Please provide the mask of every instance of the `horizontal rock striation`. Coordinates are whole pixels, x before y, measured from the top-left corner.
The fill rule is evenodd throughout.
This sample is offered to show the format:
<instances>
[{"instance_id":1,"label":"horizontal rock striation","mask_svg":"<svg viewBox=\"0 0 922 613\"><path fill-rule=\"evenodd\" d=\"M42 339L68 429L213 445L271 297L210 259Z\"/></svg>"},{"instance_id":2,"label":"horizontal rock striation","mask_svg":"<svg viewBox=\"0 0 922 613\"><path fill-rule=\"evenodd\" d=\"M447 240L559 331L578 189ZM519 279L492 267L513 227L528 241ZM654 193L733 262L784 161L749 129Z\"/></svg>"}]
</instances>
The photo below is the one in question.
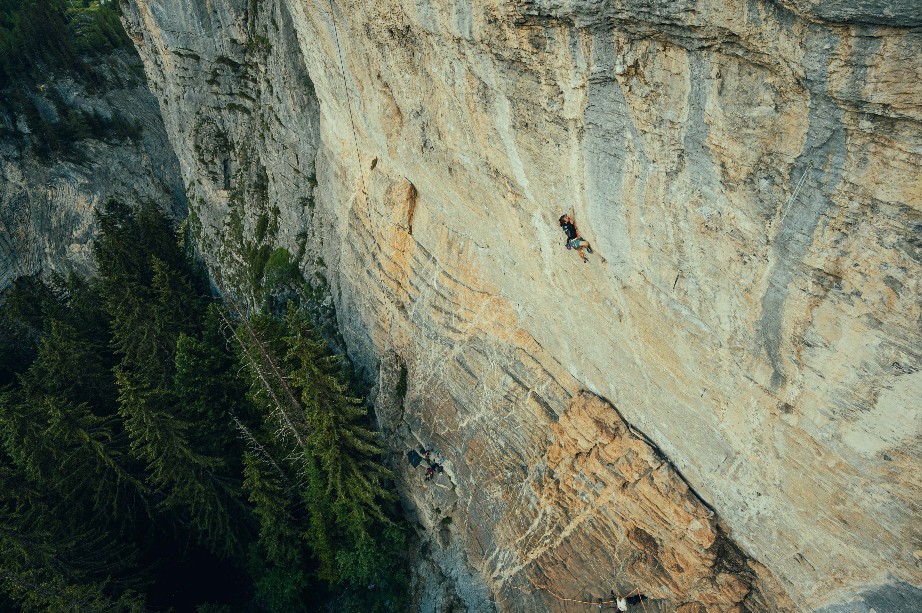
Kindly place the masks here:
<instances>
[{"instance_id":1,"label":"horizontal rock striation","mask_svg":"<svg viewBox=\"0 0 922 613\"><path fill-rule=\"evenodd\" d=\"M580 599L638 587L659 610L807 610L886 601L905 612L922 582L919 516L922 337L922 42L911 3L842 2L543 0L411 1L281 0L258 5L224 1L151 3L135 0L126 12L187 180L195 184L192 202L212 264L244 270L242 248L256 241L259 216L278 207L277 245L306 244L305 269L323 261L350 354L377 383L377 414L393 448L436 447L446 470L430 483L401 463L401 490L408 511L424 528L417 592L421 609L567 610L557 596ZM557 217L569 210L595 251L587 265L565 249ZM237 168L247 168L238 200L232 197ZM583 389L605 398L619 410L578 395ZM316 187L307 179L316 159ZM625 423L646 434L639 442Z\"/></svg>"},{"instance_id":2,"label":"horizontal rock striation","mask_svg":"<svg viewBox=\"0 0 922 613\"><path fill-rule=\"evenodd\" d=\"M594 396L584 394L574 397L552 430L555 435L541 462L542 474L530 484L529 503L517 505L502 523L528 526L526 532L503 548L503 559L515 565L501 571L508 577L521 577L520 586L510 582L503 595L511 602L509 608L517 608L522 598L515 590L560 598L546 587L578 581L585 587L576 594L597 594L642 595L651 609L682 610L758 610L770 604L775 611L791 606L780 594L762 594L761 567L747 560L718 527L715 514L703 504L662 455L622 419L612 406Z\"/></svg>"}]
</instances>

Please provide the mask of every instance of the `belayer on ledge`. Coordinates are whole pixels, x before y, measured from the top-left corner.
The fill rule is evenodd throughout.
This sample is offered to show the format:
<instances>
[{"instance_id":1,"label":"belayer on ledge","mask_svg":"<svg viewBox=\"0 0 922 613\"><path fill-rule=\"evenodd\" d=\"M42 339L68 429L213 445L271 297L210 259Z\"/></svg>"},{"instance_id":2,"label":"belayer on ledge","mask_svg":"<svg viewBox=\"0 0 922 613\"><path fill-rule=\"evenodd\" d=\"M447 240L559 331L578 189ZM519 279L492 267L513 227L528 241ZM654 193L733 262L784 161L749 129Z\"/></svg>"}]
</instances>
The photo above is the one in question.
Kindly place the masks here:
<instances>
[{"instance_id":1,"label":"belayer on ledge","mask_svg":"<svg viewBox=\"0 0 922 613\"><path fill-rule=\"evenodd\" d=\"M568 249L577 249L578 252L584 263L588 262L584 250L590 254L594 253L589 243L581 237L575 225L572 220L567 214L563 214L559 219L560 226L564 231L568 239L565 244Z\"/></svg>"}]
</instances>

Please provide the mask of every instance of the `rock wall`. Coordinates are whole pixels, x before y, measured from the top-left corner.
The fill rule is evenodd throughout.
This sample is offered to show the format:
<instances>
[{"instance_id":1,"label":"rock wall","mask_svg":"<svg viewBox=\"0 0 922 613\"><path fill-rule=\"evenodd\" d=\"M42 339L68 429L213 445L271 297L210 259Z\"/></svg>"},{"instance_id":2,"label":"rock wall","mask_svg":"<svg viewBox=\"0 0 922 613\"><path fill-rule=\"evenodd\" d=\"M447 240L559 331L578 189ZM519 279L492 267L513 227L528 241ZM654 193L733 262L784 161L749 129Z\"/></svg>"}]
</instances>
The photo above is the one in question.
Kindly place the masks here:
<instances>
[{"instance_id":1,"label":"rock wall","mask_svg":"<svg viewBox=\"0 0 922 613\"><path fill-rule=\"evenodd\" d=\"M253 300L270 247L281 246L312 266L321 268L306 253L314 207L315 159L319 138L319 108L286 5L280 2L227 1L215 2L182 1L162 3L135 2L125 6L126 28L144 58L150 86L160 100L163 119L178 156L190 203L191 225L219 288Z\"/></svg>"},{"instance_id":2,"label":"rock wall","mask_svg":"<svg viewBox=\"0 0 922 613\"><path fill-rule=\"evenodd\" d=\"M128 51L119 51L97 60L95 68L105 85L93 87L69 77L50 78L33 90L20 93L33 100L51 122L64 120L49 98L52 88L70 111L94 112L107 120L117 114L128 118L141 129L137 139L100 140L89 137L78 142L70 159L41 159L27 143L31 133L28 122L21 113L7 111L5 103L0 105L0 177L0 290L19 276L51 271L87 274L94 270L91 242L97 231L94 211L112 197L135 203L152 202L180 218L184 215L185 197L178 163L160 117L158 101L145 85L138 56ZM5 100L10 91L5 88L0 94Z\"/></svg>"},{"instance_id":3,"label":"rock wall","mask_svg":"<svg viewBox=\"0 0 922 613\"><path fill-rule=\"evenodd\" d=\"M871 610L911 611L922 596L922 548L919 529L922 335L922 39L913 2L840 1L448 0L276 0L265 3L132 0L126 14L193 196L191 202L215 274L245 284L247 249L268 239L298 252L305 270L325 269L351 356L377 384L376 411L401 468L400 489L423 540L416 588L421 610L567 610L564 600L641 589L651 610ZM429 483L399 459L407 447L440 449L446 470ZM595 251L587 265L564 247L557 217L569 210ZM277 209L277 234L259 237L259 218Z\"/></svg>"}]
</instances>

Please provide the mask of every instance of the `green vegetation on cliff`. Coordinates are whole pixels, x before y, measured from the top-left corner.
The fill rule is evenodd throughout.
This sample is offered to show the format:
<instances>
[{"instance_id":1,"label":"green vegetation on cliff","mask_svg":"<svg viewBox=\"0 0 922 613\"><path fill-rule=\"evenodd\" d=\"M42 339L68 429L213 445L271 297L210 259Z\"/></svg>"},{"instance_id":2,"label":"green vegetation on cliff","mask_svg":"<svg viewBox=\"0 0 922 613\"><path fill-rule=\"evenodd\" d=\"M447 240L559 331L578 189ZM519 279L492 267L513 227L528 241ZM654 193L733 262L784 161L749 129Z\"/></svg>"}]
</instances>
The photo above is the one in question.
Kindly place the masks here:
<instances>
[{"instance_id":1,"label":"green vegetation on cliff","mask_svg":"<svg viewBox=\"0 0 922 613\"><path fill-rule=\"evenodd\" d=\"M0 0L0 83L34 81L42 73L54 72L94 78L92 58L120 48L128 48L131 44L120 22L117 3L81 0Z\"/></svg>"},{"instance_id":2,"label":"green vegetation on cliff","mask_svg":"<svg viewBox=\"0 0 922 613\"><path fill-rule=\"evenodd\" d=\"M404 535L382 451L363 402L350 386L347 366L341 357L332 355L299 309L291 305L283 315L257 314L247 317L213 299L165 219L152 208L133 209L112 201L100 215L101 234L94 249L100 274L95 278L20 279L4 296L0 312L0 560L0 610L99 610L300 611L329 605L339 611L396 611L405 609L407 586Z\"/></svg>"},{"instance_id":3,"label":"green vegetation on cliff","mask_svg":"<svg viewBox=\"0 0 922 613\"><path fill-rule=\"evenodd\" d=\"M141 136L141 126L114 110L110 113L87 107L74 99L72 88L61 79L71 80L84 90L94 92L121 86L137 78L123 61L107 61L117 51L133 52L130 40L121 25L117 3L83 0L0 0L0 135L9 134L31 147L40 159L49 160L60 157L81 161L81 153L76 145L83 140L92 139L114 142L136 139Z\"/></svg>"}]
</instances>

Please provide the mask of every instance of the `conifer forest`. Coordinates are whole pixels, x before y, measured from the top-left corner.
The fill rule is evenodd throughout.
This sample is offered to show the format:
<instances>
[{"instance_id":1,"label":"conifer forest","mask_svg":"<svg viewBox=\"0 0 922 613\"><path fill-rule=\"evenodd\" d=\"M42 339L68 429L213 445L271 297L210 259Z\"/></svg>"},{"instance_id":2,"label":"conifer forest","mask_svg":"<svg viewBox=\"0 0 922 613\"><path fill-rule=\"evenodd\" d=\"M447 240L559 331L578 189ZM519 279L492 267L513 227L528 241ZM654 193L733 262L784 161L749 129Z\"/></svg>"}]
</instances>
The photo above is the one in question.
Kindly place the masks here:
<instances>
[{"instance_id":1,"label":"conifer forest","mask_svg":"<svg viewBox=\"0 0 922 613\"><path fill-rule=\"evenodd\" d=\"M99 275L20 279L4 294L0 311L0 385L0 609L15 611L299 611L332 601L336 610L399 611L406 590L403 552L405 537L379 443L346 360L330 352L298 304L291 302L248 315L215 297L182 239L156 209L111 201L99 215L101 230L94 249Z\"/></svg>"}]
</instances>

